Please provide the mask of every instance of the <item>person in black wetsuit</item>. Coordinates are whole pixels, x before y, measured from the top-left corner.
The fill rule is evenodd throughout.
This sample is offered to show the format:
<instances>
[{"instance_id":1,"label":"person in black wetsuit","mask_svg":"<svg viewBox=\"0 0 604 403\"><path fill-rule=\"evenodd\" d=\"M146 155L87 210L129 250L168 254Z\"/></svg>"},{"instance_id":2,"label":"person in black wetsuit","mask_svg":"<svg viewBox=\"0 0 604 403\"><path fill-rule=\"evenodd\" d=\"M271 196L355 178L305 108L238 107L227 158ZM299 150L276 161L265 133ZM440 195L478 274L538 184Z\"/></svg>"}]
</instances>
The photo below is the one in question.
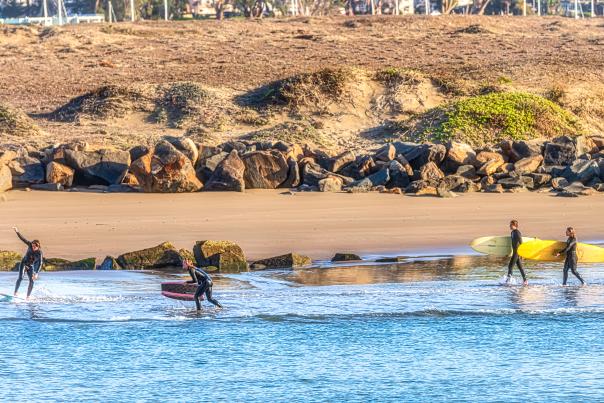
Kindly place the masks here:
<instances>
[{"instance_id":1,"label":"person in black wetsuit","mask_svg":"<svg viewBox=\"0 0 604 403\"><path fill-rule=\"evenodd\" d=\"M33 289L34 283L37 279L43 264L43 255L40 243L38 240L29 241L21 235L16 227L13 228L20 240L25 243L28 247L27 251L19 265L19 275L15 287L14 296L18 296L18 291L25 272L29 279L29 284L27 294L27 298L28 300Z\"/></svg>"},{"instance_id":2,"label":"person in black wetsuit","mask_svg":"<svg viewBox=\"0 0 604 403\"><path fill-rule=\"evenodd\" d=\"M211 278L208 273L207 273L200 268L194 267L189 260L183 260L183 268L188 270L192 280L188 281L190 283L197 283L198 287L195 293L194 297L196 305L198 311L202 310L201 309L200 297L205 294L207 300L216 306L222 309L222 306L217 300L212 297L212 289L213 283Z\"/></svg>"},{"instance_id":3,"label":"person in black wetsuit","mask_svg":"<svg viewBox=\"0 0 604 403\"><path fill-rule=\"evenodd\" d=\"M577 242L576 233L573 227L568 227L566 231L567 240L565 248L555 255L559 257L562 253L566 255L564 264L563 275L563 286L567 286L568 274L569 269L575 277L580 280L581 284L585 285L586 283L579 274L577 270L578 257L577 256Z\"/></svg>"},{"instance_id":4,"label":"person in black wetsuit","mask_svg":"<svg viewBox=\"0 0 604 403\"><path fill-rule=\"evenodd\" d=\"M518 220L511 220L510 223L511 234L512 248L512 255L508 265L507 283L511 280L514 265L517 266L522 276L524 285L529 285L522 265L522 261L518 253L518 248L522 243L522 235L518 228Z\"/></svg>"}]
</instances>

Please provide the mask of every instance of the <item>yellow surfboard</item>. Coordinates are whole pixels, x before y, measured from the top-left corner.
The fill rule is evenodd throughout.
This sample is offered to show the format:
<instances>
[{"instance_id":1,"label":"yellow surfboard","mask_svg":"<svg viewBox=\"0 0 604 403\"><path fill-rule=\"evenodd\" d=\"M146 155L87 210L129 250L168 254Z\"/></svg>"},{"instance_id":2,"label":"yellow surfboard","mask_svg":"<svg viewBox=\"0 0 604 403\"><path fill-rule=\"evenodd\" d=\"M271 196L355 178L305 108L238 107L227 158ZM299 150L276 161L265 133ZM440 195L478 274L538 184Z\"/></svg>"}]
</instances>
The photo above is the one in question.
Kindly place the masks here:
<instances>
[{"instance_id":1,"label":"yellow surfboard","mask_svg":"<svg viewBox=\"0 0 604 403\"><path fill-rule=\"evenodd\" d=\"M482 237L474 239L470 244L471 248L480 253L489 255L502 257L511 256L512 253L511 236L489 236L487 237ZM531 237L523 237L523 242L528 242L538 239Z\"/></svg>"},{"instance_id":2,"label":"yellow surfboard","mask_svg":"<svg viewBox=\"0 0 604 403\"><path fill-rule=\"evenodd\" d=\"M566 247L566 242L550 240L536 240L531 242L523 243L518 250L518 254L525 259L550 262L561 262L565 260L565 255L555 256ZM582 243L578 243L577 248L577 255L579 263L599 263L604 262L604 248L598 246Z\"/></svg>"}]
</instances>

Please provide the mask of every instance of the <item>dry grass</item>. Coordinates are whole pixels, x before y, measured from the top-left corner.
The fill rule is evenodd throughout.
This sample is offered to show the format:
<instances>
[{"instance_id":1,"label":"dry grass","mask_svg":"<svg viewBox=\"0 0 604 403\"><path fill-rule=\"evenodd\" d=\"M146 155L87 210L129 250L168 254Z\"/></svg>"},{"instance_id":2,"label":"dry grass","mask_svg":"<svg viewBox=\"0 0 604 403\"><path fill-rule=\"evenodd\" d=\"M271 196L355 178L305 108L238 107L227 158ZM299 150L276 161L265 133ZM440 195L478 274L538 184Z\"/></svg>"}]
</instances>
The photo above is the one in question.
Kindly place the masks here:
<instances>
[{"instance_id":1,"label":"dry grass","mask_svg":"<svg viewBox=\"0 0 604 403\"><path fill-rule=\"evenodd\" d=\"M151 141L164 133L182 135L187 129L219 140L292 124L310 117L319 123L317 132L334 143L351 147L373 141L363 133L377 131L387 120L399 120L454 99L505 90L544 94L557 82L564 82L568 91L556 101L573 112L593 131L602 131L604 63L600 50L604 31L597 18L578 21L563 18L454 16L427 18L419 16L351 18L344 17L180 22L148 22L131 24L63 26L50 29L39 27L1 27L0 35L0 102L9 102L32 117L49 136L37 139L39 143L81 139L91 142L124 144ZM345 73L353 66L355 71L378 72L390 68L419 76L381 77L374 81ZM252 94L272 100L263 109L249 103ZM60 122L43 117L58 109ZM66 109L61 108L84 94L89 95ZM181 97L189 90L193 88L193 98ZM172 83L193 83L175 88Z\"/></svg>"},{"instance_id":2,"label":"dry grass","mask_svg":"<svg viewBox=\"0 0 604 403\"><path fill-rule=\"evenodd\" d=\"M27 141L30 138L37 135L41 132L38 127L31 118L30 118L24 113L7 105L0 104L0 136L8 136Z\"/></svg>"}]
</instances>

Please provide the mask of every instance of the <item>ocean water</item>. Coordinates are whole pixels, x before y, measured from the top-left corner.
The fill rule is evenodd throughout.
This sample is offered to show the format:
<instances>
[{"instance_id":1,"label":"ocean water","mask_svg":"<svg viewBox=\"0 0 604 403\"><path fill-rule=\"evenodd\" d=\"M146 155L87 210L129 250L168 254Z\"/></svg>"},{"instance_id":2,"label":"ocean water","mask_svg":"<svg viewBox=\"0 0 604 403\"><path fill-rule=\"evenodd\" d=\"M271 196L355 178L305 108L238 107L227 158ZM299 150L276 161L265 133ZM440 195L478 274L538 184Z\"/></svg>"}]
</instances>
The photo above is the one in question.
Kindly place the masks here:
<instances>
[{"instance_id":1,"label":"ocean water","mask_svg":"<svg viewBox=\"0 0 604 403\"><path fill-rule=\"evenodd\" d=\"M159 283L180 275L139 272L76 272L42 273L32 302L0 302L0 402L77 401L340 402L469 401L493 402L526 401L537 402L604 401L604 265L581 266L580 270L590 285L562 288L560 264L527 264L531 286L502 286L503 262L473 255L452 257L412 258L402 264L327 265L308 269L247 273L216 278L214 296L226 306L220 311L205 302L203 312L196 314L194 304L166 299L159 294ZM0 292L11 292L16 273L1 273Z\"/></svg>"}]
</instances>

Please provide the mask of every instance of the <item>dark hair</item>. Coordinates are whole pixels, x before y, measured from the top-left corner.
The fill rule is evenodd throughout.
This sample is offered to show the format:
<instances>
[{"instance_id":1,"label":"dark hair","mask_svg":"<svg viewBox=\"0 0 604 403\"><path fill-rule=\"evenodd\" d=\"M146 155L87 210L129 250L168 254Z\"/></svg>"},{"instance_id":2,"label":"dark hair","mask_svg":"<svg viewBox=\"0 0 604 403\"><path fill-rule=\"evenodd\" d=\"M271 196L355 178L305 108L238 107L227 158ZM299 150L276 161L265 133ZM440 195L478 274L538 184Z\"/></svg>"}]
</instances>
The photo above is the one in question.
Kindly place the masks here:
<instances>
[{"instance_id":1,"label":"dark hair","mask_svg":"<svg viewBox=\"0 0 604 403\"><path fill-rule=\"evenodd\" d=\"M41 248L41 245L39 240L33 240L32 242L32 246L37 246L35 247Z\"/></svg>"},{"instance_id":2,"label":"dark hair","mask_svg":"<svg viewBox=\"0 0 604 403\"><path fill-rule=\"evenodd\" d=\"M567 227L567 232L570 232L571 236L576 238L576 232L574 228L572 227Z\"/></svg>"},{"instance_id":3,"label":"dark hair","mask_svg":"<svg viewBox=\"0 0 604 403\"><path fill-rule=\"evenodd\" d=\"M511 220L510 223L510 225L517 226L518 226L518 221L514 219L515 220Z\"/></svg>"}]
</instances>

